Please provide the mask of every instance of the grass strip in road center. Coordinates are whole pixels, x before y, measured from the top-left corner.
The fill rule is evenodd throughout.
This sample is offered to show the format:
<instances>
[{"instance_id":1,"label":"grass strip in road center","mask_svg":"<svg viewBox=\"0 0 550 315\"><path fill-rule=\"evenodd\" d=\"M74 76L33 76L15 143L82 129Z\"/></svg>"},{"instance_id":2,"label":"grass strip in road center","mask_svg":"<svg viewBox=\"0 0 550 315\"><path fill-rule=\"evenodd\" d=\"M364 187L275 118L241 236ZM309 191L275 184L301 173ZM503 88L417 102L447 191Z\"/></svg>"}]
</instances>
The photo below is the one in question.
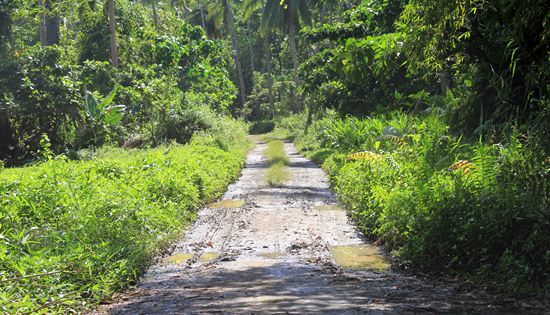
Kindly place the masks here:
<instances>
[{"instance_id":1,"label":"grass strip in road center","mask_svg":"<svg viewBox=\"0 0 550 315\"><path fill-rule=\"evenodd\" d=\"M284 183L290 179L291 174L288 168L289 160L288 156L284 150L284 142L281 140L272 140L267 143L267 148L264 153L264 154L269 161L270 165L266 175L266 179L269 185L273 187L281 187Z\"/></svg>"}]
</instances>

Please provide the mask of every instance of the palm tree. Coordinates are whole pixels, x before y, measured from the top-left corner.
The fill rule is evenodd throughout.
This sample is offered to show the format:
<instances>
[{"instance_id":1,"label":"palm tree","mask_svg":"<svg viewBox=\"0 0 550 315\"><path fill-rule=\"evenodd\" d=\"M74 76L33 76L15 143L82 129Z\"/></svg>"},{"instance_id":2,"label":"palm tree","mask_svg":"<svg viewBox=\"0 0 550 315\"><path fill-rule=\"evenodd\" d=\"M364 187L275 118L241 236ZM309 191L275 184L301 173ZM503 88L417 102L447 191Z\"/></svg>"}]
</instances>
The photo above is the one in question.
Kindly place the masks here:
<instances>
[{"instance_id":1,"label":"palm tree","mask_svg":"<svg viewBox=\"0 0 550 315\"><path fill-rule=\"evenodd\" d=\"M246 93L244 84L244 80L242 68L240 60L238 56L238 39L235 24L235 17L233 9L230 4L229 0L222 0L211 3L208 7L208 19L214 22L218 30L224 23L230 34L232 46L232 51L236 66L238 84L241 102L241 108L244 108L244 104L246 103Z\"/></svg>"},{"instance_id":2,"label":"palm tree","mask_svg":"<svg viewBox=\"0 0 550 315\"><path fill-rule=\"evenodd\" d=\"M275 115L275 108L273 90L272 63L271 42L270 44L271 29L263 29L263 32L260 33L263 38L266 70L267 72L267 78L268 96L271 115L273 118ZM264 8L264 0L245 0L243 6L243 18L246 20L250 20L255 13ZM251 59L253 57L251 51Z\"/></svg>"},{"instance_id":3,"label":"palm tree","mask_svg":"<svg viewBox=\"0 0 550 315\"><path fill-rule=\"evenodd\" d=\"M38 0L38 4L40 11L39 23L40 23L39 27L40 37L40 42L43 46L46 40L46 33L45 14L45 7L43 1L44 0Z\"/></svg>"},{"instance_id":4,"label":"palm tree","mask_svg":"<svg viewBox=\"0 0 550 315\"><path fill-rule=\"evenodd\" d=\"M188 4L188 8L192 8L193 9L188 9L190 13L188 17L188 22L195 25L200 25L204 30L209 37L213 37L215 38L219 37L219 30L217 30L214 21L210 20L207 20L208 8L208 3L204 0L198 0L196 1L192 1Z\"/></svg>"},{"instance_id":5,"label":"palm tree","mask_svg":"<svg viewBox=\"0 0 550 315\"><path fill-rule=\"evenodd\" d=\"M302 102L299 94L298 59L297 44L296 35L302 23L311 24L311 14L308 5L309 0L267 0L265 6L263 13L262 29L266 30L268 29L279 28L288 33L291 46L292 54L294 80L297 98L296 99L296 111L299 112L302 110Z\"/></svg>"},{"instance_id":6,"label":"palm tree","mask_svg":"<svg viewBox=\"0 0 550 315\"><path fill-rule=\"evenodd\" d=\"M327 12L332 12L335 7L340 5L341 7L343 2L344 1L336 0L323 0L325 1L320 1L315 3L315 5L319 10L320 14L319 15L319 21L321 25L325 24L327 22L326 19ZM329 17L333 14L329 13ZM331 22L330 17L328 22Z\"/></svg>"}]
</instances>

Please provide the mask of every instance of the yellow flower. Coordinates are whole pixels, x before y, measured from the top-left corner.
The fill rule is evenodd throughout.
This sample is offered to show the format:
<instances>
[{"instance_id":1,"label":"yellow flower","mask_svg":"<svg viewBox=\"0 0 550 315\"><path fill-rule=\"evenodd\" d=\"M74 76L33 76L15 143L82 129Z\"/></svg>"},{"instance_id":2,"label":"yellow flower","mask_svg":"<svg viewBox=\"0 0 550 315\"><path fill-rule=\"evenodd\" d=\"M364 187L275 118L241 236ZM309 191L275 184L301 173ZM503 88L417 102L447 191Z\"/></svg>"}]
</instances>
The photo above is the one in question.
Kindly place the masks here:
<instances>
[{"instance_id":1,"label":"yellow flower","mask_svg":"<svg viewBox=\"0 0 550 315\"><path fill-rule=\"evenodd\" d=\"M380 157L380 154L375 153L370 151L363 151L365 152L361 152L350 154L347 157L348 160L358 160L363 159L368 160L372 160L376 159Z\"/></svg>"},{"instance_id":2,"label":"yellow flower","mask_svg":"<svg viewBox=\"0 0 550 315\"><path fill-rule=\"evenodd\" d=\"M448 172L452 172L460 170L461 171L465 174L467 174L471 172L475 167L475 165L469 161L467 160L459 160L451 165L447 170Z\"/></svg>"},{"instance_id":3,"label":"yellow flower","mask_svg":"<svg viewBox=\"0 0 550 315\"><path fill-rule=\"evenodd\" d=\"M400 147L401 147L406 144L405 139L402 137L397 136L393 135L384 135L383 138L383 140L394 142L396 144Z\"/></svg>"}]
</instances>

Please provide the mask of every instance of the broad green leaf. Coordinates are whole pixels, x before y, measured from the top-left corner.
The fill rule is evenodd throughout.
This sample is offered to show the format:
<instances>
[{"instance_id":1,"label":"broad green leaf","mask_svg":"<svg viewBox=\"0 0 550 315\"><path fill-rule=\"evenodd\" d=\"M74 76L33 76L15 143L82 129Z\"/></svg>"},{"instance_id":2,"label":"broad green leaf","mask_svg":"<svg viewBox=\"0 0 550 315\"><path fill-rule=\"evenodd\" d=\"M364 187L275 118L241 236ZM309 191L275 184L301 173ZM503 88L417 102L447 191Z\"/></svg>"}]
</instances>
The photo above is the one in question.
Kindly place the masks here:
<instances>
[{"instance_id":1,"label":"broad green leaf","mask_svg":"<svg viewBox=\"0 0 550 315\"><path fill-rule=\"evenodd\" d=\"M109 94L98 106L99 109L101 110L109 106L113 101L115 97L118 90L118 86L115 86L111 92Z\"/></svg>"},{"instance_id":2,"label":"broad green leaf","mask_svg":"<svg viewBox=\"0 0 550 315\"><path fill-rule=\"evenodd\" d=\"M109 106L106 110L105 119L105 123L111 126L114 126L120 123L122 120L125 112L126 106L122 105L116 105L112 106Z\"/></svg>"},{"instance_id":3,"label":"broad green leaf","mask_svg":"<svg viewBox=\"0 0 550 315\"><path fill-rule=\"evenodd\" d=\"M86 111L93 120L98 119L100 114L99 106L97 101L94 96L90 91L86 91L85 96L85 109Z\"/></svg>"}]
</instances>

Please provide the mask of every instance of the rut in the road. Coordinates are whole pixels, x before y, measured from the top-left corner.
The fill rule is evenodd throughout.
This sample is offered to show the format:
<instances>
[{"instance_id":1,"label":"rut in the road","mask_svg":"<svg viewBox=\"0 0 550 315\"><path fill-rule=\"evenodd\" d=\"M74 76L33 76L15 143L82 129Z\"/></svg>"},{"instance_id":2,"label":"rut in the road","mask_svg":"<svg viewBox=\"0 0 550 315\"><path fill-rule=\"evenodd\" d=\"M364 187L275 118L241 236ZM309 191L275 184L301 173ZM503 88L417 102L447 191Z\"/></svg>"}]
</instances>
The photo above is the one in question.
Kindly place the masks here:
<instances>
[{"instance_id":1,"label":"rut in the road","mask_svg":"<svg viewBox=\"0 0 550 315\"><path fill-rule=\"evenodd\" d=\"M474 294L460 291L457 287L429 282L390 271L382 272L371 270L344 270L333 261L331 249L336 246L364 244L364 240L344 211L340 209L324 172L313 163L297 154L293 144L285 143L285 149L289 155L292 179L281 188L268 187L264 179L268 164L262 153L265 149L265 143L258 141L255 149L249 153L241 179L230 187L222 200L243 200L245 205L235 208L203 208L199 217L172 254L150 268L136 289L120 295L117 303L102 306L97 313L130 314L226 313L328 313L343 314L366 313L382 314L430 312L435 313L509 313L535 311L536 309L519 308L512 300L499 299L478 292Z\"/></svg>"}]
</instances>

